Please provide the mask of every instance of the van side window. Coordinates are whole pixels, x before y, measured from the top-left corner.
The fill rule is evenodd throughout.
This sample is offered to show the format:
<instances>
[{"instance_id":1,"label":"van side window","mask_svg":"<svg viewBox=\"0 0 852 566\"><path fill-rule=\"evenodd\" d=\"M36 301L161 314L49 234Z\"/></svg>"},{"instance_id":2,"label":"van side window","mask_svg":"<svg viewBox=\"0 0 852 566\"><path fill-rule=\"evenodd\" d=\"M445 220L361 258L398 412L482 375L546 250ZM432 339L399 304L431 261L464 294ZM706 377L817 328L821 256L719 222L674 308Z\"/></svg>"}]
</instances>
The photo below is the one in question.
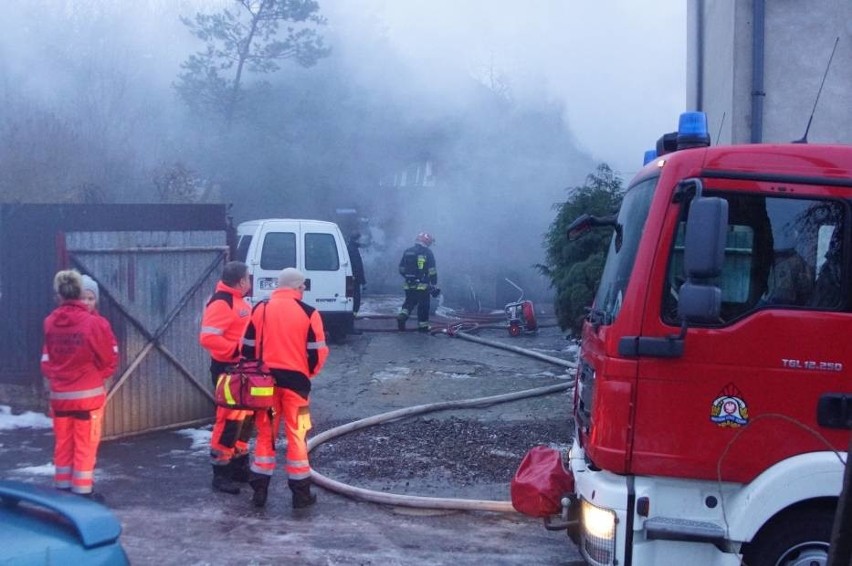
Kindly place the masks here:
<instances>
[{"instance_id":1,"label":"van side window","mask_svg":"<svg viewBox=\"0 0 852 566\"><path fill-rule=\"evenodd\" d=\"M252 239L253 239L251 235L244 235L239 238L236 253L236 261L246 262L248 252Z\"/></svg>"},{"instance_id":2,"label":"van side window","mask_svg":"<svg viewBox=\"0 0 852 566\"><path fill-rule=\"evenodd\" d=\"M333 234L325 233L309 233L305 233L305 270L310 271L337 271L340 267L340 263L336 241Z\"/></svg>"},{"instance_id":3,"label":"van side window","mask_svg":"<svg viewBox=\"0 0 852 566\"><path fill-rule=\"evenodd\" d=\"M728 200L729 218L724 267L721 276L708 283L721 287L722 305L719 325L728 324L759 309L843 310L847 305L849 273L842 273L843 259L850 252L843 249L843 227L846 221L846 207L838 201L770 197L752 194L714 194ZM667 324L677 325L677 292L684 279L682 258L685 224L682 220L679 225L669 263L662 317Z\"/></svg>"},{"instance_id":4,"label":"van side window","mask_svg":"<svg viewBox=\"0 0 852 566\"><path fill-rule=\"evenodd\" d=\"M261 252L260 265L261 269L268 270L280 270L289 267L296 267L296 234L292 232L270 232L265 235Z\"/></svg>"}]
</instances>

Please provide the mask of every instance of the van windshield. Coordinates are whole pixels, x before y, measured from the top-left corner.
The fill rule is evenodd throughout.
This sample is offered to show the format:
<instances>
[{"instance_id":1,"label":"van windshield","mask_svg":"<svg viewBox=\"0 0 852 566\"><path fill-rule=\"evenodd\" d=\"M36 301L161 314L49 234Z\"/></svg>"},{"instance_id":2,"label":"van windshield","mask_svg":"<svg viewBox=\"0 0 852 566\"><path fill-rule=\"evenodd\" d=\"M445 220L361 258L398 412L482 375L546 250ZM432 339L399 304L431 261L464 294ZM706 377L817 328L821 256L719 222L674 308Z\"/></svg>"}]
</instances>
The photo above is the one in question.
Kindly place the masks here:
<instances>
[{"instance_id":1,"label":"van windshield","mask_svg":"<svg viewBox=\"0 0 852 566\"><path fill-rule=\"evenodd\" d=\"M617 219L617 226L609 247L600 283L591 314L593 321L603 324L612 324L621 309L624 293L628 285L640 241L647 219L651 202L659 177L653 177L642 181L629 188L624 197Z\"/></svg>"}]
</instances>

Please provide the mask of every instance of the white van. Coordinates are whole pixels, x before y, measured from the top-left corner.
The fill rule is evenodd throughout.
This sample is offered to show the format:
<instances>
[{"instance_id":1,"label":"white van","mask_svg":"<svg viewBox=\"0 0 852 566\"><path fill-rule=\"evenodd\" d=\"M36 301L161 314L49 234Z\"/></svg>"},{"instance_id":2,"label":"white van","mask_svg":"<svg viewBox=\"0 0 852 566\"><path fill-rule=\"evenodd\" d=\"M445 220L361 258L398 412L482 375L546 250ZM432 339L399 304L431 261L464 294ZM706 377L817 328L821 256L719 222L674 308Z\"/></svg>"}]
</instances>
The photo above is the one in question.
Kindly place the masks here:
<instances>
[{"instance_id":1,"label":"white van","mask_svg":"<svg viewBox=\"0 0 852 566\"><path fill-rule=\"evenodd\" d=\"M320 311L327 334L331 342L342 342L353 323L353 302L354 280L345 240L337 224L325 221L301 219L264 219L244 222L238 225L236 259L247 264L253 280L252 289L247 299L253 304L267 298L277 286L277 277L281 270L288 267L297 268L305 274L306 284L303 301Z\"/></svg>"}]
</instances>

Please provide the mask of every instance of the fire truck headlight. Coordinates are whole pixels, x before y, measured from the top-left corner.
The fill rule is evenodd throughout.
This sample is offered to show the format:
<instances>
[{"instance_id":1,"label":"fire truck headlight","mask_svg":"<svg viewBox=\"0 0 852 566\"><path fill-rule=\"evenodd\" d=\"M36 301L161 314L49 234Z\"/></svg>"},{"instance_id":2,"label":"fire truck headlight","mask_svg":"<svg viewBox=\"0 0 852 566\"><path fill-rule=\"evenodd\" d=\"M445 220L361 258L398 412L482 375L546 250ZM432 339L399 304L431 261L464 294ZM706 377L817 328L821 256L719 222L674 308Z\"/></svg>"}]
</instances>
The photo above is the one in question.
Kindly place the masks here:
<instances>
[{"instance_id":1,"label":"fire truck headlight","mask_svg":"<svg viewBox=\"0 0 852 566\"><path fill-rule=\"evenodd\" d=\"M583 500L581 508L582 518L582 537L581 550L586 558L593 564L612 564L615 554L616 514L612 511L601 508Z\"/></svg>"},{"instance_id":2,"label":"fire truck headlight","mask_svg":"<svg viewBox=\"0 0 852 566\"><path fill-rule=\"evenodd\" d=\"M582 503L582 518L585 529L588 534L597 538L608 540L614 538L615 528L615 515L613 512L593 505L584 500Z\"/></svg>"}]
</instances>

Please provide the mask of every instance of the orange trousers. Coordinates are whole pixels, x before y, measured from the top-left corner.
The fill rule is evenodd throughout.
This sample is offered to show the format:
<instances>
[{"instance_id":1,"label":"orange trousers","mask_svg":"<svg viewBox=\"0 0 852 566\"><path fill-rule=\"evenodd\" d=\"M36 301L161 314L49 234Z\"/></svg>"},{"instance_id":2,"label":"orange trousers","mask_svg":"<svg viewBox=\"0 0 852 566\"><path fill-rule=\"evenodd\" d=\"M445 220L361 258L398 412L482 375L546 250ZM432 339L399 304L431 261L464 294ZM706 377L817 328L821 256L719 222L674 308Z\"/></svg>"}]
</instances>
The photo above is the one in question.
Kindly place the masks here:
<instances>
[{"instance_id":1,"label":"orange trousers","mask_svg":"<svg viewBox=\"0 0 852 566\"><path fill-rule=\"evenodd\" d=\"M70 489L73 493L84 494L92 493L94 474L97 452L101 438L104 408L88 411L62 412L53 415L53 425L55 436L54 463L55 469L54 486L61 489Z\"/></svg>"},{"instance_id":2,"label":"orange trousers","mask_svg":"<svg viewBox=\"0 0 852 566\"><path fill-rule=\"evenodd\" d=\"M210 450L211 464L216 465L227 465L233 457L248 454L248 442L250 434L250 424L246 425L246 419L253 415L254 411L239 410L217 407L215 421L211 437ZM248 426L249 430L244 430L244 425Z\"/></svg>"},{"instance_id":3,"label":"orange trousers","mask_svg":"<svg viewBox=\"0 0 852 566\"><path fill-rule=\"evenodd\" d=\"M309 478L311 474L306 439L308 431L312 428L308 401L289 389L275 387L274 404L271 411L257 411L256 416L257 437L251 470L259 474L272 476L275 466L275 442L279 433L282 417L287 441L286 458L284 468L290 481Z\"/></svg>"}]
</instances>

